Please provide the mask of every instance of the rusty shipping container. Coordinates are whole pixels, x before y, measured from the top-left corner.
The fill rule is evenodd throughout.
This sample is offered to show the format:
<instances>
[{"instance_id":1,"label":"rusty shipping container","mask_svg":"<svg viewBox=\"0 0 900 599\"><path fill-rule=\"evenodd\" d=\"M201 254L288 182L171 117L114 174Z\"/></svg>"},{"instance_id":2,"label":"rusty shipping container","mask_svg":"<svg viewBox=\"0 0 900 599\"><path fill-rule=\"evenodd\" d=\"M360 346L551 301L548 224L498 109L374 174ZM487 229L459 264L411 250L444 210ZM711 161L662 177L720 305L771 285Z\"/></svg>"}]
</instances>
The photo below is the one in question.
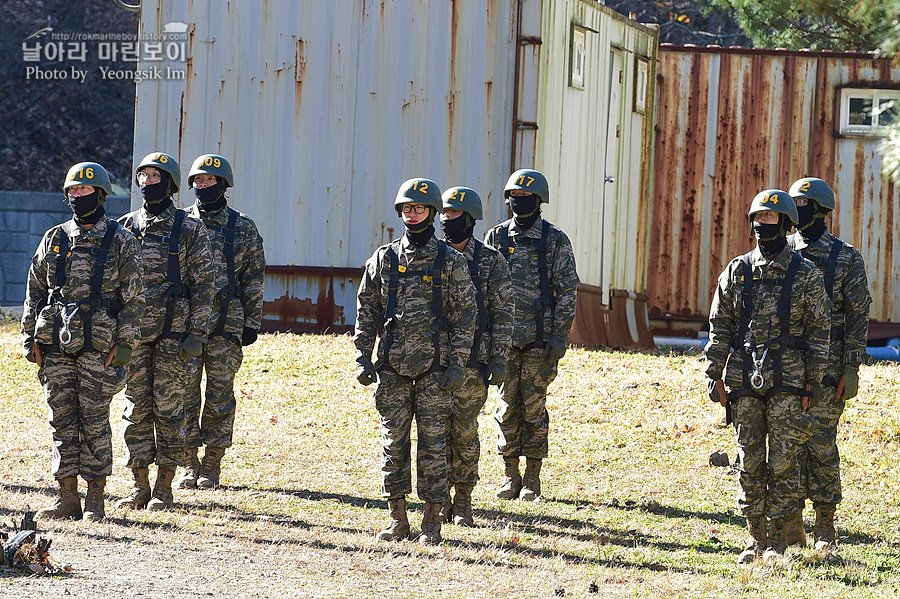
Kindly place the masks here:
<instances>
[{"instance_id":1,"label":"rusty shipping container","mask_svg":"<svg viewBox=\"0 0 900 599\"><path fill-rule=\"evenodd\" d=\"M648 270L649 313L655 333L692 334L704 327L717 277L730 259L753 248L746 215L751 198L765 188L787 189L796 178L813 175L832 183L837 201L830 230L859 249L866 262L873 301L871 319L884 323L900 323L900 255L892 250L900 229L900 189L881 173L878 131L864 131L848 122L847 93L858 89L864 96L880 90L892 98L900 88L900 66L868 54L661 46L659 51L658 104L653 205ZM873 326L871 336L883 329Z\"/></svg>"},{"instance_id":2,"label":"rusty shipping container","mask_svg":"<svg viewBox=\"0 0 900 599\"><path fill-rule=\"evenodd\" d=\"M476 236L508 216L501 192L511 169L534 166L547 172L554 196L547 216L571 234L587 290L579 297L596 298L597 310L622 297L621 323L648 332L638 294L644 291L652 128L647 125L651 113L657 34L590 0L459 0L452 2L333 0L187 1L146 0L142 3L141 34L150 36L185 29L184 75L144 81L137 85L135 159L156 148L174 154L186 171L193 157L212 150L232 159L236 180L231 203L255 219L266 242L267 268L264 325L267 330L334 331L350 329L355 320L355 294L363 261L378 247L403 232L391 202L401 181L413 176L433 178L440 186L465 185L475 188L485 202L485 220L476 227ZM571 86L573 31L578 33L581 82ZM639 74L642 82L636 110L634 84ZM178 71L179 61L168 59L163 66ZM193 202L189 189L181 195L182 205Z\"/></svg>"}]
</instances>

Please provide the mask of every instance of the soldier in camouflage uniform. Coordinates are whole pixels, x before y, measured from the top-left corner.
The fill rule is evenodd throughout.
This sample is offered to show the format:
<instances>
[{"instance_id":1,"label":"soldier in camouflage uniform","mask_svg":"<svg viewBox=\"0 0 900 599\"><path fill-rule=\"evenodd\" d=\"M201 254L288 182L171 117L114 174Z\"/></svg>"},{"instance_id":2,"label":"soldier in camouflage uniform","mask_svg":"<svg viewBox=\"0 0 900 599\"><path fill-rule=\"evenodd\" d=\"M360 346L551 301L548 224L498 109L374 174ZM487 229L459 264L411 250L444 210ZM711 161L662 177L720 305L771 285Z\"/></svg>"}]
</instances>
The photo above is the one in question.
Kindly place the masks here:
<instances>
[{"instance_id":1,"label":"soldier in camouflage uniform","mask_svg":"<svg viewBox=\"0 0 900 599\"><path fill-rule=\"evenodd\" d=\"M805 507L806 497L812 500L816 514L814 536L816 549L822 550L836 542L834 515L836 505L841 501L840 458L836 442L837 428L846 400L856 397L859 382L858 371L860 364L869 362L865 350L868 333L869 310L872 302L868 287L864 261L858 250L829 233L824 219L835 207L834 193L826 182L817 178L803 178L796 181L788 191L797 205L799 221L798 231L788 238L789 247L814 263L822 270L826 292L832 301L828 373L825 377L823 401L811 409L809 415L812 421L811 437L799 451L801 508ZM798 524L805 540L802 518Z\"/></svg>"},{"instance_id":2,"label":"soldier in camouflage uniform","mask_svg":"<svg viewBox=\"0 0 900 599\"><path fill-rule=\"evenodd\" d=\"M233 185L232 169L228 161L219 154L203 154L195 160L189 173L188 182L197 199L187 214L204 222L209 235L216 272L212 320L208 341L201 354L192 360L192 378L187 390L185 403L186 443L184 458L184 473L178 483L179 488L212 488L219 484L221 460L227 448L231 446L236 407L233 384L243 357L242 346L248 346L256 341L262 318L265 259L262 239L252 219L227 206L225 190ZM206 391L201 414L201 379L204 368L206 372ZM198 460L198 446L206 445L202 463Z\"/></svg>"},{"instance_id":3,"label":"soldier in camouflage uniform","mask_svg":"<svg viewBox=\"0 0 900 599\"><path fill-rule=\"evenodd\" d=\"M56 503L37 512L37 518L82 518L86 521L98 521L105 516L104 494L106 477L111 474L113 457L109 407L113 396L124 387L125 366L140 338L140 324L144 309L143 282L139 247L133 235L105 215L104 202L111 189L108 173L100 164L85 162L72 166L62 187L74 218L45 232L29 269L22 327L25 337L25 357L39 365L38 377L45 389L53 435L52 473L60 486ZM89 484L83 511L77 489L78 474Z\"/></svg>"},{"instance_id":4,"label":"soldier in camouflage uniform","mask_svg":"<svg viewBox=\"0 0 900 599\"><path fill-rule=\"evenodd\" d=\"M166 153L154 152L146 156L136 168L136 179L144 201L140 209L121 217L120 222L134 233L141 245L145 285L146 312L142 324L142 342L135 348L127 379L124 438L127 451L126 464L132 470L134 485L130 494L118 503L119 508L164 510L174 507L172 484L177 466L183 463L185 442L185 393L190 381L190 359L200 354L207 339L210 320L214 274L208 235L203 224L174 206L171 196L179 190L180 170L175 159ZM149 482L149 465L155 462L159 466L152 493Z\"/></svg>"},{"instance_id":5,"label":"soldier in camouflage uniform","mask_svg":"<svg viewBox=\"0 0 900 599\"><path fill-rule=\"evenodd\" d=\"M764 190L755 197L747 214L758 243L756 250L732 260L720 276L710 309L710 336L705 351L708 362L707 372L710 398L728 407L737 437L739 484L738 504L746 518L751 541L737 560L747 564L760 555L768 562L783 557L788 543L787 525L798 514L799 448L807 438L808 418L806 411L815 398L821 397L821 383L827 369L830 302L826 295L820 270L787 247L786 233L797 223L797 210L789 194L780 190ZM772 522L767 532L767 515Z\"/></svg>"},{"instance_id":6,"label":"soldier in camouflage uniform","mask_svg":"<svg viewBox=\"0 0 900 599\"><path fill-rule=\"evenodd\" d=\"M485 244L498 249L508 262L513 286L515 317L507 375L496 411L499 451L505 466L505 480L495 495L500 498L531 501L541 495L540 473L542 462L548 455L549 414L546 409L547 389L556 376L558 362L566 353L566 340L574 321L578 278L572 246L567 236L560 229L541 218L541 203L549 203L549 186L543 174L530 168L513 172L506 185L504 195L515 217L492 228L485 237ZM520 456L527 458L524 476L519 473Z\"/></svg>"},{"instance_id":7,"label":"soldier in camouflage uniform","mask_svg":"<svg viewBox=\"0 0 900 599\"><path fill-rule=\"evenodd\" d=\"M456 525L474 526L471 502L471 495L478 480L478 463L480 455L480 445L478 433L478 417L487 400L489 384L500 385L506 378L506 364L513 324L512 286L506 261L495 249L472 237L476 221L483 218L482 201L473 189L466 187L452 187L444 192L442 198L444 211L439 220L445 241L462 254L466 259L474 287L477 312L475 336L462 387L452 394L452 401L448 443L449 478L448 492L455 487L454 501L445 501L442 520L452 519Z\"/></svg>"},{"instance_id":8,"label":"soldier in camouflage uniform","mask_svg":"<svg viewBox=\"0 0 900 599\"><path fill-rule=\"evenodd\" d=\"M475 328L475 293L464 257L434 236L434 217L443 210L440 191L434 182L423 178L406 180L399 190L394 205L406 228L403 237L379 248L366 263L358 292L355 342L358 381L365 386L376 382L375 405L381 417L382 433L382 495L388 499L391 521L375 538L386 541L405 539L410 535L405 496L411 492L410 434L412 418L416 418L418 434L417 461L417 493L425 503L420 542L432 544L441 542L440 511L447 494L447 426L450 415L450 394L463 386ZM371 357L379 327L383 327L380 337L376 363L372 364Z\"/></svg>"}]
</instances>

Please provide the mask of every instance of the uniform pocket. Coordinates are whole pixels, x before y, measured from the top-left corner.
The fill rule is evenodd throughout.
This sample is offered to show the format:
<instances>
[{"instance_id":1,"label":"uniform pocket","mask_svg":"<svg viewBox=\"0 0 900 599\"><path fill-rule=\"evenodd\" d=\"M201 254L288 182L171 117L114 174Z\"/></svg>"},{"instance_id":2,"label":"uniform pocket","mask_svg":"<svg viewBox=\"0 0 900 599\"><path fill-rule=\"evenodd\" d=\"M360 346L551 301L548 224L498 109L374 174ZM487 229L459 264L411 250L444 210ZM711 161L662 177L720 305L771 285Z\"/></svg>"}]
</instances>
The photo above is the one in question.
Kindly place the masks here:
<instances>
[{"instance_id":1,"label":"uniform pocket","mask_svg":"<svg viewBox=\"0 0 900 599\"><path fill-rule=\"evenodd\" d=\"M39 313L36 321L34 338L36 342L45 345L54 345L58 342L54 337L54 329L58 315L58 305L50 305L44 306Z\"/></svg>"},{"instance_id":2,"label":"uniform pocket","mask_svg":"<svg viewBox=\"0 0 900 599\"><path fill-rule=\"evenodd\" d=\"M110 351L114 343L115 332L117 328L117 322L107 314L107 310L98 310L93 314L91 329L92 343L93 349L105 354Z\"/></svg>"}]
</instances>

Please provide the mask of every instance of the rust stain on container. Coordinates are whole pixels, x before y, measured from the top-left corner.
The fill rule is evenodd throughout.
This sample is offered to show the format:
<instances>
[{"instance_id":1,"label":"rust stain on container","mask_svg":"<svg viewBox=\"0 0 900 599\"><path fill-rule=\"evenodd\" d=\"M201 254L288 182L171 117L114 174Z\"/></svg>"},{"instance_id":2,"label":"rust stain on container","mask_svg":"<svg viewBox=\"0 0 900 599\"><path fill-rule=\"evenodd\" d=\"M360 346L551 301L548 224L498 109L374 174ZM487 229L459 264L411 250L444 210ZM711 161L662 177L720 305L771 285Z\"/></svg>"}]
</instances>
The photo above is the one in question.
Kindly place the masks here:
<instances>
[{"instance_id":1,"label":"rust stain on container","mask_svg":"<svg viewBox=\"0 0 900 599\"><path fill-rule=\"evenodd\" d=\"M654 171L655 177L648 254L656 258L648 264L649 313L658 331L679 329L683 322L693 321L698 329L705 322L716 279L730 259L753 248L745 211L756 192L769 187L787 189L796 178L817 175L832 184L839 202L830 229L860 250L866 260L873 300L872 319L883 322L900 322L900 303L895 289L900 282L900 264L892 249L899 200L897 187L881 173L877 138L839 135L840 87L879 87L895 89L900 85L900 67L870 54L674 47L663 44L659 52L658 105ZM716 106L706 100L714 96Z\"/></svg>"},{"instance_id":2,"label":"rust stain on container","mask_svg":"<svg viewBox=\"0 0 900 599\"><path fill-rule=\"evenodd\" d=\"M269 332L273 331L294 332L346 332L352 329L352 324L348 324L344 306L336 302L335 284L338 279L338 285L344 287L350 281L358 282L362 274L362 269L327 267L295 266L267 266L266 271L267 286L275 287L279 291L285 291L272 300L264 301L262 330ZM294 289L315 291L316 297L295 297L286 291Z\"/></svg>"}]
</instances>

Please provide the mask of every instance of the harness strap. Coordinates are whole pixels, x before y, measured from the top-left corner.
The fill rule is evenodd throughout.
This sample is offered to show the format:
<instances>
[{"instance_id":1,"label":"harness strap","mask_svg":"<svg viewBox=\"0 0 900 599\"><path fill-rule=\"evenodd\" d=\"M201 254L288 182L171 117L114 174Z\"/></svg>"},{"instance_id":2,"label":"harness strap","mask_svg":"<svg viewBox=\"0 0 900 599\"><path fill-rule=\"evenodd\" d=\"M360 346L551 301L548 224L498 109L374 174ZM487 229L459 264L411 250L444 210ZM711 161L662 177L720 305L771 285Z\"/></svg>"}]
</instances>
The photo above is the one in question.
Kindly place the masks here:
<instances>
[{"instance_id":1,"label":"harness strap","mask_svg":"<svg viewBox=\"0 0 900 599\"><path fill-rule=\"evenodd\" d=\"M163 242L168 244L168 260L166 277L170 284L166 296L166 309L162 333L154 342L154 345L164 338L172 338L183 342L188 333L172 333L171 329L177 297L189 297L189 293L186 287L182 284L179 254L180 247L179 243L182 226L186 216L186 211L177 208L172 230L169 236L163 238Z\"/></svg>"},{"instance_id":2,"label":"harness strap","mask_svg":"<svg viewBox=\"0 0 900 599\"><path fill-rule=\"evenodd\" d=\"M827 258L822 259L813 255L805 247L801 252L804 257L819 265L823 271L826 292L829 298L833 298L834 279L836 275L836 265L838 256L844 244L839 238L835 238L833 245Z\"/></svg>"},{"instance_id":3,"label":"harness strap","mask_svg":"<svg viewBox=\"0 0 900 599\"><path fill-rule=\"evenodd\" d=\"M544 348L546 344L544 337L544 319L548 309L552 312L555 308L555 303L550 291L547 261L547 241L551 223L545 220L542 223L540 239L528 238L519 238L513 243L508 233L508 226L503 226L499 231L499 241L497 248L505 258L509 261L517 245L534 245L537 253L538 272L541 295L534 305L534 309L536 329L535 341L520 349L526 350L536 348Z\"/></svg>"},{"instance_id":4,"label":"harness strap","mask_svg":"<svg viewBox=\"0 0 900 599\"><path fill-rule=\"evenodd\" d=\"M241 339L236 335L224 331L229 306L232 298L239 295L240 291L235 272L235 258L234 251L235 227L238 215L237 211L227 207L228 213L227 224L218 230L224 237L223 251L226 259L227 284L223 291L216 325L209 337L220 336L240 345Z\"/></svg>"},{"instance_id":5,"label":"harness strap","mask_svg":"<svg viewBox=\"0 0 900 599\"><path fill-rule=\"evenodd\" d=\"M479 367L483 364L477 361L483 334L488 329L488 317L484 300L484 294L480 277L480 267L479 263L481 254L484 244L476 239L472 238L474 244L473 257L472 261L468 263L469 274L475 289L475 297L477 312L476 326L470 358L467 365L469 367Z\"/></svg>"},{"instance_id":6,"label":"harness strap","mask_svg":"<svg viewBox=\"0 0 900 599\"><path fill-rule=\"evenodd\" d=\"M379 352L382 356L382 363L381 368L394 371L389 362L389 354L394 341L393 330L396 325L394 319L396 308L400 277L406 278L414 276L422 276L430 279L432 290L431 310L434 317L434 355L431 367L424 373L420 377L440 369L440 348L441 332L446 329L446 323L443 314L443 270L445 261L447 244L438 240L438 251L432 269L418 270L400 269L398 255L394 248L395 243L399 248L399 240L394 240L385 251L389 261L388 296L383 321L383 327L384 333L383 342L379 347Z\"/></svg>"},{"instance_id":7,"label":"harness strap","mask_svg":"<svg viewBox=\"0 0 900 599\"><path fill-rule=\"evenodd\" d=\"M102 284L106 265L108 261L108 253L119 225L113 220L108 220L107 225L107 230L99 248L92 248L91 253L94 257L94 266L90 283L90 294L88 300L82 303L87 304L86 317L82 319L84 326L84 344L80 351L74 355L78 357L89 348L93 349L92 330L92 324L93 316L97 309L103 305L105 298L108 306L112 303L110 299L102 297Z\"/></svg>"},{"instance_id":8,"label":"harness strap","mask_svg":"<svg viewBox=\"0 0 900 599\"><path fill-rule=\"evenodd\" d=\"M753 311L752 295L753 291L753 282L751 262L751 252L741 257L742 273L742 301L737 334L732 344L734 349L741 348L743 365L742 380L742 388L733 393L734 398L749 396L765 401L780 392L786 392L800 396L810 396L812 393L802 388L783 384L783 370L782 357L784 348L788 347L804 351L808 349L807 340L790 334L790 303L793 285L802 259L798 253L792 252L791 261L782 283L777 306L777 313L780 323L777 347L771 348L774 373L772 387L764 394L754 393L750 384L750 358L744 341Z\"/></svg>"}]
</instances>

